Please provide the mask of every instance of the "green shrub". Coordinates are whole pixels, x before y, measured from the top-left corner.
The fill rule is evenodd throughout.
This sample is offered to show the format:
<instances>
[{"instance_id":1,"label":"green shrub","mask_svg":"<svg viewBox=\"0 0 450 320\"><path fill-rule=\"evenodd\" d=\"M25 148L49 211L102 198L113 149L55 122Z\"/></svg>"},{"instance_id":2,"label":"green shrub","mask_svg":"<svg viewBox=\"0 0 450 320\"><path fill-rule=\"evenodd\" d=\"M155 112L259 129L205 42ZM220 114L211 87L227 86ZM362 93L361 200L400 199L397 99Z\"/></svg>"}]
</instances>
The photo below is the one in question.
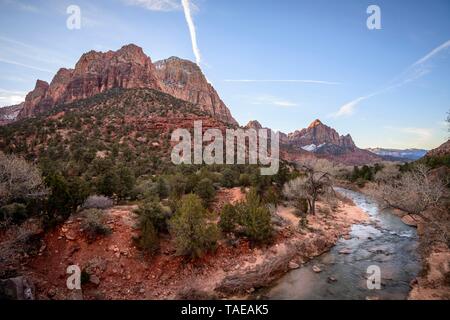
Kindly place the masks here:
<instances>
[{"instance_id":1,"label":"green shrub","mask_svg":"<svg viewBox=\"0 0 450 320\"><path fill-rule=\"evenodd\" d=\"M268 204L272 204L276 205L280 203L280 196L281 198L279 191L274 186L270 186L264 193L264 198L263 196L264 202L264 203Z\"/></svg>"},{"instance_id":2,"label":"green shrub","mask_svg":"<svg viewBox=\"0 0 450 320\"><path fill-rule=\"evenodd\" d=\"M26 205L19 203L13 203L1 207L0 210L0 221L5 221L14 223L18 223L25 220L27 218L28 214Z\"/></svg>"},{"instance_id":3,"label":"green shrub","mask_svg":"<svg viewBox=\"0 0 450 320\"><path fill-rule=\"evenodd\" d=\"M137 208L134 212L137 216L138 220L138 227L142 229L142 227L147 225L149 223L153 225L154 229L158 232L166 232L168 229L167 221L168 215L164 210L157 199L153 198L147 200Z\"/></svg>"},{"instance_id":4,"label":"green shrub","mask_svg":"<svg viewBox=\"0 0 450 320\"><path fill-rule=\"evenodd\" d=\"M193 174L189 174L187 178L186 187L185 192L190 193L191 193L195 192L195 188L196 188L200 180L200 176L194 173Z\"/></svg>"},{"instance_id":5,"label":"green shrub","mask_svg":"<svg viewBox=\"0 0 450 320\"><path fill-rule=\"evenodd\" d=\"M107 235L111 233L110 227L105 224L106 217L103 211L98 209L87 209L82 212L83 218L81 225L83 231L90 239L94 239L100 235Z\"/></svg>"},{"instance_id":6,"label":"green shrub","mask_svg":"<svg viewBox=\"0 0 450 320\"><path fill-rule=\"evenodd\" d=\"M118 175L112 170L108 170L107 172L100 176L99 175L98 182L96 188L98 192L99 193L104 195L110 197L114 196L119 188L120 183L120 179Z\"/></svg>"},{"instance_id":7,"label":"green shrub","mask_svg":"<svg viewBox=\"0 0 450 320\"><path fill-rule=\"evenodd\" d=\"M187 255L193 258L201 257L207 251L215 248L219 235L218 229L216 225L210 221L212 217L210 213L203 207L201 199L196 195L190 194L183 197L176 213L170 221L170 229L175 241L178 254Z\"/></svg>"},{"instance_id":8,"label":"green shrub","mask_svg":"<svg viewBox=\"0 0 450 320\"><path fill-rule=\"evenodd\" d=\"M144 215L140 215L138 225L141 232L137 240L139 247L152 253L156 252L159 248L159 239L158 232L153 224L152 220L148 216Z\"/></svg>"},{"instance_id":9,"label":"green shrub","mask_svg":"<svg viewBox=\"0 0 450 320\"><path fill-rule=\"evenodd\" d=\"M207 178L205 178L198 182L198 183L194 190L195 194L196 194L202 199L205 206L208 206L213 199L214 199L216 192L216 191L211 180Z\"/></svg>"},{"instance_id":10,"label":"green shrub","mask_svg":"<svg viewBox=\"0 0 450 320\"><path fill-rule=\"evenodd\" d=\"M220 228L226 233L233 232L237 234L241 234L247 237L254 243L265 243L271 240L272 234L271 216L270 211L266 206L262 204L259 196L254 188L252 188L247 195L246 200L235 205L227 204L222 210L219 223Z\"/></svg>"},{"instance_id":11,"label":"green shrub","mask_svg":"<svg viewBox=\"0 0 450 320\"><path fill-rule=\"evenodd\" d=\"M74 201L70 192L69 186L66 180L62 175L58 174L51 174L44 179L51 192L47 202L46 214L44 217L44 225L47 227L52 227L61 222L67 219L70 215L76 208Z\"/></svg>"},{"instance_id":12,"label":"green shrub","mask_svg":"<svg viewBox=\"0 0 450 320\"><path fill-rule=\"evenodd\" d=\"M232 169L227 168L223 171L222 176L222 182L221 182L223 187L230 188L234 186L235 184L235 174Z\"/></svg>"},{"instance_id":13,"label":"green shrub","mask_svg":"<svg viewBox=\"0 0 450 320\"><path fill-rule=\"evenodd\" d=\"M258 243L264 243L269 241L272 235L271 215L269 209L263 205L261 205L261 200L257 194L255 189L251 189L247 196L246 200L243 206L243 211L240 215L241 219L241 223L243 227L243 231L244 235L248 237L252 241Z\"/></svg>"},{"instance_id":14,"label":"green shrub","mask_svg":"<svg viewBox=\"0 0 450 320\"><path fill-rule=\"evenodd\" d=\"M171 177L170 178L170 183L169 181L170 189L170 196L172 196L178 199L182 197L185 193L187 180L184 176L180 174L177 174Z\"/></svg>"},{"instance_id":15,"label":"green shrub","mask_svg":"<svg viewBox=\"0 0 450 320\"><path fill-rule=\"evenodd\" d=\"M169 195L169 187L166 181L166 180L161 177L159 177L157 181L157 184L156 191L161 199L164 199L168 197Z\"/></svg>"},{"instance_id":16,"label":"green shrub","mask_svg":"<svg viewBox=\"0 0 450 320\"><path fill-rule=\"evenodd\" d=\"M236 230L236 225L239 223L240 219L239 214L239 210L234 206L230 204L225 204L225 205L222 209L220 216L219 226L222 231L226 233L233 232Z\"/></svg>"},{"instance_id":17,"label":"green shrub","mask_svg":"<svg viewBox=\"0 0 450 320\"><path fill-rule=\"evenodd\" d=\"M241 173L239 179L239 185L242 186L246 187L250 186L251 182L250 175L245 173Z\"/></svg>"},{"instance_id":18,"label":"green shrub","mask_svg":"<svg viewBox=\"0 0 450 320\"><path fill-rule=\"evenodd\" d=\"M146 180L141 180L137 182L132 192L134 197L139 200L148 199L155 197L159 197L159 195L157 189L157 183L152 181L151 179L144 179Z\"/></svg>"}]
</instances>

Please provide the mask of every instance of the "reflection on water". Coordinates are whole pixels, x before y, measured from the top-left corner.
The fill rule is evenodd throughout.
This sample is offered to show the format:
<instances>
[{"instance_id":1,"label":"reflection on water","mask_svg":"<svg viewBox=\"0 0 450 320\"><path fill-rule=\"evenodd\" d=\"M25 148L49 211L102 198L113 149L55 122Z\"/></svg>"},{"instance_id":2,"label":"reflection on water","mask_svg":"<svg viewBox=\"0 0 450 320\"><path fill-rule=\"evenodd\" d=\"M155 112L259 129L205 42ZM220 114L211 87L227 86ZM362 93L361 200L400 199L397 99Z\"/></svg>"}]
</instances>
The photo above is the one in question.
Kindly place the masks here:
<instances>
[{"instance_id":1,"label":"reflection on water","mask_svg":"<svg viewBox=\"0 0 450 320\"><path fill-rule=\"evenodd\" d=\"M263 298L274 299L365 299L369 298L390 299L405 299L410 289L409 284L419 271L420 267L419 256L417 252L418 241L415 229L406 225L396 216L388 210L381 210L375 201L360 193L340 188L335 189L350 198L362 209L370 215L370 223L353 225L349 240L342 239L328 252L310 261L298 269L291 271L283 277L271 288L260 293ZM367 268L370 264L380 266L381 274L381 290L368 290L367 285ZM311 269L315 265L321 268L322 272L316 273ZM347 254L339 254L342 250L350 252Z\"/></svg>"}]
</instances>

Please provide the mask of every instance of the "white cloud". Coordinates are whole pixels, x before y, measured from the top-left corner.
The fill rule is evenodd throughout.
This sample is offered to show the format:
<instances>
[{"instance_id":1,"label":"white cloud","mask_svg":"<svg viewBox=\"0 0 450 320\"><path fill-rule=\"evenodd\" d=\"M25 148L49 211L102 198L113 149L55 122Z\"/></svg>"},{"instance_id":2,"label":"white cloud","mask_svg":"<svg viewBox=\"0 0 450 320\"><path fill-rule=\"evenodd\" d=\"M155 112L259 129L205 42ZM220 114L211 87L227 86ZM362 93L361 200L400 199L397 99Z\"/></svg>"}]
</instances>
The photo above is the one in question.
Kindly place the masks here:
<instances>
[{"instance_id":1,"label":"white cloud","mask_svg":"<svg viewBox=\"0 0 450 320\"><path fill-rule=\"evenodd\" d=\"M412 140L417 144L422 144L428 142L433 137L433 133L434 129L433 128L413 127L400 127L386 126L385 128L393 131L411 136Z\"/></svg>"},{"instance_id":2,"label":"white cloud","mask_svg":"<svg viewBox=\"0 0 450 320\"><path fill-rule=\"evenodd\" d=\"M251 104L256 105L271 105L281 107L291 107L298 106L298 104L294 102L281 98L269 95L265 95L254 98L249 98L252 99Z\"/></svg>"},{"instance_id":3,"label":"white cloud","mask_svg":"<svg viewBox=\"0 0 450 320\"><path fill-rule=\"evenodd\" d=\"M155 11L167 11L180 10L181 6L179 2L174 0L125 0L125 4L126 3L130 5L140 6L148 10Z\"/></svg>"},{"instance_id":4,"label":"white cloud","mask_svg":"<svg viewBox=\"0 0 450 320\"><path fill-rule=\"evenodd\" d=\"M226 79L225 82L249 82L247 83L255 82L259 82L263 83L266 82L270 83L270 82L274 83L276 82L287 83L291 82L292 83L304 83L319 84L334 85L338 85L342 83L336 82L317 80L312 80L292 79Z\"/></svg>"},{"instance_id":5,"label":"white cloud","mask_svg":"<svg viewBox=\"0 0 450 320\"><path fill-rule=\"evenodd\" d=\"M192 18L191 5L190 1L188 0L182 0L182 4L185 16L186 21L188 25L189 30L191 39L192 47L196 60L197 66L198 64L200 67L201 57L200 51L198 47L197 40L196 29Z\"/></svg>"},{"instance_id":6,"label":"white cloud","mask_svg":"<svg viewBox=\"0 0 450 320\"><path fill-rule=\"evenodd\" d=\"M347 116L351 115L354 113L355 109L359 103L368 98L365 96L361 97L359 97L345 104L335 113L330 116L332 116L336 117Z\"/></svg>"},{"instance_id":7,"label":"white cloud","mask_svg":"<svg viewBox=\"0 0 450 320\"><path fill-rule=\"evenodd\" d=\"M360 102L369 98L373 97L391 90L405 85L422 77L432 71L432 66L427 63L438 54L450 48L450 40L448 40L425 55L425 56L418 60L410 66L403 72L396 77L379 90L371 93L365 96L357 98L341 106L339 110L331 115L336 117L347 116L353 114L356 108Z\"/></svg>"},{"instance_id":8,"label":"white cloud","mask_svg":"<svg viewBox=\"0 0 450 320\"><path fill-rule=\"evenodd\" d=\"M425 140L431 137L432 135L432 129L428 128L407 127L406 127L402 128L399 128L399 131L404 133L411 134L418 136L419 139L424 140Z\"/></svg>"},{"instance_id":9,"label":"white cloud","mask_svg":"<svg viewBox=\"0 0 450 320\"><path fill-rule=\"evenodd\" d=\"M14 91L13 91L2 89L0 89L0 107L8 106L17 104L23 102L25 99L26 92Z\"/></svg>"}]
</instances>

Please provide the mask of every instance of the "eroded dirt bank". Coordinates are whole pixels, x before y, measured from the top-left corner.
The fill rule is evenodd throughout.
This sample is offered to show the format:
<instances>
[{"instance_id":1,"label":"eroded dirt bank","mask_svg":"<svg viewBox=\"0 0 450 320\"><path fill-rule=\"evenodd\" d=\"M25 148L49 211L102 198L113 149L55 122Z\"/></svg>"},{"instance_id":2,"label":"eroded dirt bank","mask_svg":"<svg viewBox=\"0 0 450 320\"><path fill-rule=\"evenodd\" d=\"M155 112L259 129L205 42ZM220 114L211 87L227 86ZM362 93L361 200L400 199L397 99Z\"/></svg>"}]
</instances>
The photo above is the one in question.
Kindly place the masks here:
<instances>
[{"instance_id":1,"label":"eroded dirt bank","mask_svg":"<svg viewBox=\"0 0 450 320\"><path fill-rule=\"evenodd\" d=\"M417 223L418 233L422 248L422 257L423 261L422 266L422 270L419 275L412 284L412 289L407 299L416 300L450 300L450 251L447 245L443 243L438 243L430 244L428 240L428 231L424 221L420 221Z\"/></svg>"},{"instance_id":2,"label":"eroded dirt bank","mask_svg":"<svg viewBox=\"0 0 450 320\"><path fill-rule=\"evenodd\" d=\"M112 230L111 234L89 243L81 231L81 219L75 215L60 227L44 236L38 256L23 261L21 272L35 282L37 299L66 299L70 298L97 299L165 299L188 298L221 298L245 296L256 288L267 285L291 268L296 268L304 262L326 251L335 244L339 237L347 235L352 224L362 222L368 219L367 215L360 209L349 202L340 203L339 209L327 214L320 203L317 215L308 217L308 230L298 231L298 217L294 215L293 209L281 206L277 208L275 228L276 236L274 241L270 246L251 248L247 240L241 239L221 241L216 251L195 262L190 261L176 255L172 242L168 236L162 239L160 253L155 256L147 256L134 245L133 237L137 232L134 227L134 206L116 206L106 211L108 218L107 222ZM82 287L82 295L76 295L66 287L67 267L75 264L85 271L85 282ZM243 197L237 189L221 192L226 201L232 202Z\"/></svg>"}]
</instances>

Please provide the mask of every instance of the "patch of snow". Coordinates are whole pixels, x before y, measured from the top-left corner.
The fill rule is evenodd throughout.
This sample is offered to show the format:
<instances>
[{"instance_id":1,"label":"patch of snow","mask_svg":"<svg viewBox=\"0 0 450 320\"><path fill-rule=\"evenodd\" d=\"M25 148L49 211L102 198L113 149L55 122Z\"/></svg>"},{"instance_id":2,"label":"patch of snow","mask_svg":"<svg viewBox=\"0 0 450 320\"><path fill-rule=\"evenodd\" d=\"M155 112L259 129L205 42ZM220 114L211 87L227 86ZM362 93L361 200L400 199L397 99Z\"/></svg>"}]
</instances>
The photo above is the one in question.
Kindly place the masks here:
<instances>
[{"instance_id":1,"label":"patch of snow","mask_svg":"<svg viewBox=\"0 0 450 320\"><path fill-rule=\"evenodd\" d=\"M1 115L0 114L0 119L9 120L15 120L20 112L20 110L15 111L10 113L8 113Z\"/></svg>"},{"instance_id":2,"label":"patch of snow","mask_svg":"<svg viewBox=\"0 0 450 320\"><path fill-rule=\"evenodd\" d=\"M301 148L306 151L313 152L317 149L317 146L314 144L309 144L311 145L307 145L302 147Z\"/></svg>"}]
</instances>

